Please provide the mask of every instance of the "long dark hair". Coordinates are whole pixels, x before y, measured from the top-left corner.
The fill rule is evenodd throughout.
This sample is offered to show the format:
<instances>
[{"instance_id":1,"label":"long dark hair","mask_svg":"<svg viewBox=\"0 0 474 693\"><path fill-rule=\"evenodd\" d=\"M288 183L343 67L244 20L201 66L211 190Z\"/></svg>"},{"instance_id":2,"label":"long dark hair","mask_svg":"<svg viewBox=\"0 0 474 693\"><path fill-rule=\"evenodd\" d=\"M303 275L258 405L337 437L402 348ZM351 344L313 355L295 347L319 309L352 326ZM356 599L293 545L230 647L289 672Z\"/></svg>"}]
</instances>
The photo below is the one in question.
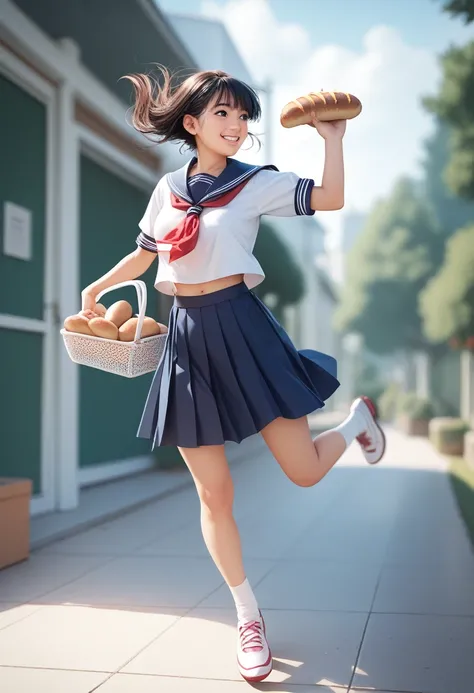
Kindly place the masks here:
<instances>
[{"instance_id":1,"label":"long dark hair","mask_svg":"<svg viewBox=\"0 0 474 693\"><path fill-rule=\"evenodd\" d=\"M172 85L173 77L165 66L157 65L163 77L162 85L156 77L144 74L135 74L125 75L124 79L130 80L135 90L135 103L132 116L132 125L140 132L159 137L158 142L177 141L182 142L192 149L196 147L195 137L183 127L183 117L188 114L194 117L199 117L214 99L224 100L234 107L247 111L250 121L257 121L261 116L261 108L258 95L249 85L220 70L202 71L193 74L176 86ZM252 140L257 138L249 133Z\"/></svg>"}]
</instances>

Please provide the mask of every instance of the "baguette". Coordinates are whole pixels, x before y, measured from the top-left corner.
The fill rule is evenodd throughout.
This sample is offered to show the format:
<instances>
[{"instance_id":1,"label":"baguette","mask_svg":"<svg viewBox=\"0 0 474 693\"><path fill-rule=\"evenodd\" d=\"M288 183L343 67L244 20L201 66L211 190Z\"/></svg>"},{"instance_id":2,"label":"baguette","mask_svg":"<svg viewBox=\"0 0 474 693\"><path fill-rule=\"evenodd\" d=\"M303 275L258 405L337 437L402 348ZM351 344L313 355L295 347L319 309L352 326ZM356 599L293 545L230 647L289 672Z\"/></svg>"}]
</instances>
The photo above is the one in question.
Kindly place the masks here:
<instances>
[{"instance_id":1,"label":"baguette","mask_svg":"<svg viewBox=\"0 0 474 693\"><path fill-rule=\"evenodd\" d=\"M320 121L328 121L352 119L359 115L362 109L361 101L355 96L351 94L342 92L331 92L322 91L318 92L312 92L304 96L299 97L285 105L280 116L280 122L283 127L290 128L306 124L311 125L313 116Z\"/></svg>"}]
</instances>

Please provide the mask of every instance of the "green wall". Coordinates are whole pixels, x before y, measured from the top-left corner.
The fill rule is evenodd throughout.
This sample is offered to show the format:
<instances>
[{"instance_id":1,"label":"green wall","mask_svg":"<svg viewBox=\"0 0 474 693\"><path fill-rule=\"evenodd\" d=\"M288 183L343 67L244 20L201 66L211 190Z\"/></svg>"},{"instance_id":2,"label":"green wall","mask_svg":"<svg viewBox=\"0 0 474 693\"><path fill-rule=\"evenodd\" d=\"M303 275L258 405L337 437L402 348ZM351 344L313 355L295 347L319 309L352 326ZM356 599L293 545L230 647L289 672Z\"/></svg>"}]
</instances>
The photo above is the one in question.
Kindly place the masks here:
<instances>
[{"instance_id":1,"label":"green wall","mask_svg":"<svg viewBox=\"0 0 474 693\"><path fill-rule=\"evenodd\" d=\"M32 211L33 217L32 225L33 257L29 262L0 254L0 313L6 313L38 319L43 319L43 285L45 246L45 197L46 175L46 112L45 105L36 100L4 77L0 76L0 223L1 244L3 248L3 202L8 201L23 206Z\"/></svg>"},{"instance_id":2,"label":"green wall","mask_svg":"<svg viewBox=\"0 0 474 693\"><path fill-rule=\"evenodd\" d=\"M9 257L0 252L0 313L43 320L45 237L46 140L46 107L6 78L0 75L0 248L3 248L3 216L4 202L9 201L32 210L33 259L29 261ZM33 494L41 492L41 406L43 334L0 328L0 387L3 405L0 420L1 453L0 458L0 475L25 477L33 479Z\"/></svg>"},{"instance_id":3,"label":"green wall","mask_svg":"<svg viewBox=\"0 0 474 693\"><path fill-rule=\"evenodd\" d=\"M80 223L80 278L81 289L104 274L122 258L136 248L135 239L139 232L138 223L148 203L149 194L132 186L86 157L82 157L80 179L81 184ZM132 379L81 366L80 371L80 466L85 467L150 453L150 441L136 438L136 433L153 373ZM148 305L146 314L158 319L158 295L153 286L157 265L156 261L141 279L146 281L148 292ZM134 287L127 288L105 295L102 302L107 306L121 298L130 301L137 312L136 294Z\"/></svg>"}]
</instances>

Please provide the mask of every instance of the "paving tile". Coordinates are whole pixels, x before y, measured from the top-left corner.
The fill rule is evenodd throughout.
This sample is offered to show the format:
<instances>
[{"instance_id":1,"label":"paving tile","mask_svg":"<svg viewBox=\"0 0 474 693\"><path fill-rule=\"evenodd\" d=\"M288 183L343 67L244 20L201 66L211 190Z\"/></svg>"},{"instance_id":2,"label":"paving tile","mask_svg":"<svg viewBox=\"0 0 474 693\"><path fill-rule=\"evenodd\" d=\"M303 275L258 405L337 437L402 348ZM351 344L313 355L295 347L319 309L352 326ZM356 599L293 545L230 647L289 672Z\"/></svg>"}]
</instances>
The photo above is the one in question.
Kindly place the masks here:
<instances>
[{"instance_id":1,"label":"paving tile","mask_svg":"<svg viewBox=\"0 0 474 693\"><path fill-rule=\"evenodd\" d=\"M393 565L444 565L450 563L474 567L474 553L458 510L448 476L439 472L406 472L404 494L398 510L398 514L387 549L385 563Z\"/></svg>"},{"instance_id":2,"label":"paving tile","mask_svg":"<svg viewBox=\"0 0 474 693\"><path fill-rule=\"evenodd\" d=\"M474 671L473 645L474 641L474 618L424 615L372 614L367 628L353 685L379 690L398 691L414 691L421 693L466 693L472 690Z\"/></svg>"},{"instance_id":3,"label":"paving tile","mask_svg":"<svg viewBox=\"0 0 474 693\"><path fill-rule=\"evenodd\" d=\"M295 685L348 686L367 617L365 614L317 613L268 610L264 612L269 640L274 659L274 667L268 681L274 684ZM210 680L218 679L235 680L241 679L235 662L236 626L234 610L198 608L189 613L124 667L122 673L135 673L189 677Z\"/></svg>"},{"instance_id":4,"label":"paving tile","mask_svg":"<svg viewBox=\"0 0 474 693\"><path fill-rule=\"evenodd\" d=\"M0 630L28 616L40 607L36 604L1 603L0 604Z\"/></svg>"},{"instance_id":5,"label":"paving tile","mask_svg":"<svg viewBox=\"0 0 474 693\"><path fill-rule=\"evenodd\" d=\"M104 563L109 559L101 556L57 556L33 553L28 560L0 571L0 602L25 601L31 601L80 577Z\"/></svg>"},{"instance_id":6,"label":"paving tile","mask_svg":"<svg viewBox=\"0 0 474 693\"><path fill-rule=\"evenodd\" d=\"M79 533L69 538L59 540L44 547L41 552L48 553L65 553L84 554L95 553L109 556L129 554L147 543L151 543L168 534L172 534L176 529L191 524L196 517L199 524L199 511L198 506L186 492L172 498L164 498L160 501L133 512Z\"/></svg>"},{"instance_id":7,"label":"paving tile","mask_svg":"<svg viewBox=\"0 0 474 693\"><path fill-rule=\"evenodd\" d=\"M375 530L354 530L351 526L350 520L346 521L346 526L339 529L328 529L323 531L309 530L303 534L283 556L289 559L301 559L306 558L342 562L358 562L382 564L389 539L389 531L379 528Z\"/></svg>"},{"instance_id":8,"label":"paving tile","mask_svg":"<svg viewBox=\"0 0 474 693\"><path fill-rule=\"evenodd\" d=\"M243 693L251 689L248 683L235 681L167 677L123 674L115 674L100 688L98 693L140 693L156 693L161 690L167 693ZM265 682L252 687L265 693L346 693L347 687L323 686L319 687L300 685L293 686L280 683L275 684Z\"/></svg>"},{"instance_id":9,"label":"paving tile","mask_svg":"<svg viewBox=\"0 0 474 693\"><path fill-rule=\"evenodd\" d=\"M405 517L396 527L388 544L384 561L385 565L415 565L438 566L452 563L472 569L474 565L474 555L464 529L459 523L454 524L438 525L435 519L430 515L432 522L431 526L427 521L409 521Z\"/></svg>"},{"instance_id":10,"label":"paving tile","mask_svg":"<svg viewBox=\"0 0 474 693\"><path fill-rule=\"evenodd\" d=\"M422 566L418 565L402 566L387 566L383 569L374 604L373 611L378 612L459 615L469 615L474 616L474 567L470 568L453 563L449 563L433 566Z\"/></svg>"},{"instance_id":11,"label":"paving tile","mask_svg":"<svg viewBox=\"0 0 474 693\"><path fill-rule=\"evenodd\" d=\"M67 691L67 693L88 693L106 679L108 674L89 672L58 670L31 669L7 667L0 667L0 690L6 693L23 693L31 691L35 693L59 693L59 691Z\"/></svg>"},{"instance_id":12,"label":"paving tile","mask_svg":"<svg viewBox=\"0 0 474 693\"><path fill-rule=\"evenodd\" d=\"M275 609L301 609L369 612L375 591L379 569L377 565L368 565L353 563L334 563L323 561L295 561L281 562L257 585L255 593L261 607Z\"/></svg>"},{"instance_id":13,"label":"paving tile","mask_svg":"<svg viewBox=\"0 0 474 693\"><path fill-rule=\"evenodd\" d=\"M146 543L156 540L160 533L157 528L145 529L136 521L122 519L120 523L114 522L105 524L80 533L72 537L55 542L40 551L45 554L94 554L110 557L129 554Z\"/></svg>"},{"instance_id":14,"label":"paving tile","mask_svg":"<svg viewBox=\"0 0 474 693\"><path fill-rule=\"evenodd\" d=\"M0 631L0 664L15 667L32 667L92 671L113 672L176 621L185 612L177 610L125 610L70 606L47 606L39 609L27 618Z\"/></svg>"},{"instance_id":15,"label":"paving tile","mask_svg":"<svg viewBox=\"0 0 474 693\"><path fill-rule=\"evenodd\" d=\"M141 546L134 553L141 556L170 556L193 557L208 557L209 553L203 539L201 528L199 523L190 524L180 529L170 532L156 540Z\"/></svg>"},{"instance_id":16,"label":"paving tile","mask_svg":"<svg viewBox=\"0 0 474 693\"><path fill-rule=\"evenodd\" d=\"M239 524L243 556L245 560L255 558L270 559L283 557L291 545L295 542L307 525L307 521L302 512L300 517L288 517L286 512L282 510L277 516L270 519L262 518L260 513L255 517L248 518Z\"/></svg>"},{"instance_id":17,"label":"paving tile","mask_svg":"<svg viewBox=\"0 0 474 693\"><path fill-rule=\"evenodd\" d=\"M248 517L237 523L240 535L244 559L256 558L261 559L279 558L300 533L301 529L296 522L289 522L283 514L279 517L272 517L266 516L264 522L254 517ZM156 541L141 547L135 552L139 555L178 556L208 556L209 554L203 538L199 520L195 523L161 537Z\"/></svg>"},{"instance_id":18,"label":"paving tile","mask_svg":"<svg viewBox=\"0 0 474 693\"><path fill-rule=\"evenodd\" d=\"M88 604L105 606L119 605L181 607L191 608L222 584L223 580L211 559L191 558L138 557L116 558L99 569L89 573L82 578L39 599L40 603L54 604L63 603Z\"/></svg>"}]
</instances>

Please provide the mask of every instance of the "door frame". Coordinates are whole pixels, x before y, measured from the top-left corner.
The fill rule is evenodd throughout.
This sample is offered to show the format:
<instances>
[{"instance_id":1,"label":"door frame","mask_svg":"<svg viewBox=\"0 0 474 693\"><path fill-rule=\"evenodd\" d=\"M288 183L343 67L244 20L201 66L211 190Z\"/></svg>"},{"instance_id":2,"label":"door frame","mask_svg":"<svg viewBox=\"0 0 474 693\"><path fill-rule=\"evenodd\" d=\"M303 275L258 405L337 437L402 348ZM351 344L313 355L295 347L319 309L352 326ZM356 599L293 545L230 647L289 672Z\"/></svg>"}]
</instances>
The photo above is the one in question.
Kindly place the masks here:
<instances>
[{"instance_id":1,"label":"door frame","mask_svg":"<svg viewBox=\"0 0 474 693\"><path fill-rule=\"evenodd\" d=\"M113 146L105 139L82 124L76 122L74 126L75 136L78 143L79 169L82 156L94 162L113 175L123 180L130 185L151 195L153 190L157 183L159 174L152 171L131 156ZM80 488L93 484L115 479L151 469L155 463L154 456L150 454L131 458L107 462L82 468L78 465L77 477ZM78 206L79 208L82 191L78 184ZM80 252L77 253L78 268L81 261Z\"/></svg>"},{"instance_id":2,"label":"door frame","mask_svg":"<svg viewBox=\"0 0 474 693\"><path fill-rule=\"evenodd\" d=\"M56 303L57 269L55 263L54 241L56 236L54 206L54 189L56 178L56 90L53 83L46 80L3 46L0 44L0 74L45 105L46 113L46 141L45 238L45 262L43 272L44 308L42 320L7 314L0 314L0 327L15 330L32 332L44 335L42 363L41 414L41 458L40 468L42 492L31 497L30 514L35 515L51 510L55 507L56 497L57 436L55 424L55 418L57 403L57 373L55 368L57 341L57 317Z\"/></svg>"}]
</instances>

